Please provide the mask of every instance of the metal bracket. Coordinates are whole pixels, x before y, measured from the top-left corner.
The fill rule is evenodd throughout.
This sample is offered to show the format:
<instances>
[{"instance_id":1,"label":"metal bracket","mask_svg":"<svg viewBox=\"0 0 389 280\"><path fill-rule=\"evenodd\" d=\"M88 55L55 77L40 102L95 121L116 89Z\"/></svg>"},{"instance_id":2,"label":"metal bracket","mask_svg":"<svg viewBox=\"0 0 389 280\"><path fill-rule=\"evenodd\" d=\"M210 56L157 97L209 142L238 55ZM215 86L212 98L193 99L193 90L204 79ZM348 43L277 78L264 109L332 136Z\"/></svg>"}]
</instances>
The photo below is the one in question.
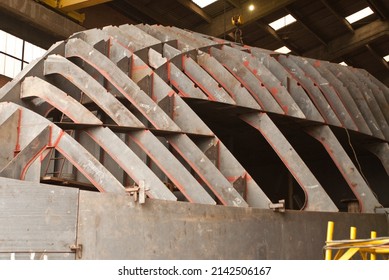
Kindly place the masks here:
<instances>
[{"instance_id":1,"label":"metal bracket","mask_svg":"<svg viewBox=\"0 0 389 280\"><path fill-rule=\"evenodd\" d=\"M277 203L269 203L269 208L273 210L275 212L285 212L285 200L283 199L284 200L279 200L279 202Z\"/></svg>"},{"instance_id":2,"label":"metal bracket","mask_svg":"<svg viewBox=\"0 0 389 280\"><path fill-rule=\"evenodd\" d=\"M83 247L82 244L74 244L76 245L71 245L70 248L70 250L74 251L76 255L76 259L81 259L82 257L82 251Z\"/></svg>"},{"instance_id":3,"label":"metal bracket","mask_svg":"<svg viewBox=\"0 0 389 280\"><path fill-rule=\"evenodd\" d=\"M134 201L138 201L140 205L145 203L146 193L145 182L142 180L139 181L139 186L127 187L125 189L126 193L129 195L134 197Z\"/></svg>"}]
</instances>

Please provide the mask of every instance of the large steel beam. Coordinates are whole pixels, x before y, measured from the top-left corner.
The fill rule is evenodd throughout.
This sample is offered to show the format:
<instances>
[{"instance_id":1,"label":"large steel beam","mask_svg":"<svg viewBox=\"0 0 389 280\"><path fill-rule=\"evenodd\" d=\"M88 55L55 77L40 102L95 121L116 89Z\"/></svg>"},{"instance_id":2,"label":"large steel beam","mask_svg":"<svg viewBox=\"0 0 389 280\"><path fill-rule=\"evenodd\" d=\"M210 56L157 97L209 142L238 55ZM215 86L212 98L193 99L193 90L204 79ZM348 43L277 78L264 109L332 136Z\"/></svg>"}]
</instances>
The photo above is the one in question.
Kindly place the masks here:
<instances>
[{"instance_id":1,"label":"large steel beam","mask_svg":"<svg viewBox=\"0 0 389 280\"><path fill-rule=\"evenodd\" d=\"M340 80L347 88L358 107L363 117L368 125L370 130L375 137L382 139L386 139L382 131L374 113L371 110L361 90L354 82L350 81L350 73L345 69L341 68L341 66L328 63L326 68L331 71L336 78Z\"/></svg>"},{"instance_id":2,"label":"large steel beam","mask_svg":"<svg viewBox=\"0 0 389 280\"><path fill-rule=\"evenodd\" d=\"M40 129L44 126L51 125L50 142L49 146L56 149L80 171L96 188L102 192L124 193L125 191L123 185L94 157L82 146L74 139L69 135L46 119L31 111L15 104L7 102L0 102L0 112L4 113L20 111L19 125L23 130L22 137L18 138L19 143L22 148L30 143Z\"/></svg>"},{"instance_id":3,"label":"large steel beam","mask_svg":"<svg viewBox=\"0 0 389 280\"><path fill-rule=\"evenodd\" d=\"M0 176L22 180L24 180L27 170L37 157L41 155L49 144L50 140L50 135L51 131L49 126L45 126L42 131L38 133L36 137L19 152L16 155L0 172Z\"/></svg>"},{"instance_id":4,"label":"large steel beam","mask_svg":"<svg viewBox=\"0 0 389 280\"><path fill-rule=\"evenodd\" d=\"M261 61L261 62L280 82L282 86L286 88L288 92L304 114L308 120L311 120L320 122L324 122L323 118L306 92L301 85L275 58L271 56L269 52L256 48L251 48L250 50L252 55Z\"/></svg>"},{"instance_id":5,"label":"large steel beam","mask_svg":"<svg viewBox=\"0 0 389 280\"><path fill-rule=\"evenodd\" d=\"M2 0L0 4L1 15L0 20L0 29L1 29L23 38L28 41L44 48L47 48L55 42L55 41L67 38L74 33L85 30L85 28L75 23L71 20L57 13L34 1L24 1Z\"/></svg>"},{"instance_id":6,"label":"large steel beam","mask_svg":"<svg viewBox=\"0 0 389 280\"><path fill-rule=\"evenodd\" d=\"M240 62L252 72L258 80L262 86L263 85L273 97L284 111L286 115L293 117L304 119L306 118L304 114L294 100L285 87L282 86L280 81L269 71L261 61L256 58L236 49L227 46L223 46L222 50L225 52L230 54L231 56L240 58Z\"/></svg>"},{"instance_id":7,"label":"large steel beam","mask_svg":"<svg viewBox=\"0 0 389 280\"><path fill-rule=\"evenodd\" d=\"M181 132L179 128L163 110L143 91L127 76L117 68L113 62L85 42L79 39L70 39L66 46L66 56L71 57L77 56L90 64L97 70L133 104L157 129L170 130L176 132ZM221 173L217 169L208 158L205 157L202 152L187 135L181 135L167 136L166 138L172 146L188 163L196 172L214 193L223 204L227 205L244 207L248 206L244 200Z\"/></svg>"},{"instance_id":8,"label":"large steel beam","mask_svg":"<svg viewBox=\"0 0 389 280\"><path fill-rule=\"evenodd\" d=\"M325 79L314 67L301 57L289 56L289 59L293 60L305 73L307 77L309 77L320 90L338 118L341 122L343 126L349 129L357 131L358 129L354 121L349 114L342 101L330 85L328 80Z\"/></svg>"},{"instance_id":9,"label":"large steel beam","mask_svg":"<svg viewBox=\"0 0 389 280\"><path fill-rule=\"evenodd\" d=\"M149 96L145 93L130 79L124 73L120 71L114 63L101 53L85 42L79 39L72 39L67 42L65 52L65 57L79 57L92 66L99 72L127 98L138 110L142 112L147 119L156 127L160 129L180 132L180 130L162 110L162 109L157 106Z\"/></svg>"},{"instance_id":10,"label":"large steel beam","mask_svg":"<svg viewBox=\"0 0 389 280\"><path fill-rule=\"evenodd\" d=\"M307 77L305 73L292 59L287 56L283 55L278 55L277 58L278 62L285 67L290 74L301 84L311 99L317 109L321 114L327 123L332 125L341 126L342 124L336 115L328 102L321 92L317 87L313 81Z\"/></svg>"},{"instance_id":11,"label":"large steel beam","mask_svg":"<svg viewBox=\"0 0 389 280\"><path fill-rule=\"evenodd\" d=\"M231 98L235 101L237 105L256 110L260 110L261 108L259 105L246 89L242 87L240 82L218 61L213 57L206 53L201 53L197 58L197 63L207 71L226 91L230 94Z\"/></svg>"},{"instance_id":12,"label":"large steel beam","mask_svg":"<svg viewBox=\"0 0 389 280\"><path fill-rule=\"evenodd\" d=\"M359 202L360 211L364 213L375 213L375 209L382 207L373 192L369 187L359 172L357 168L351 160L331 130L328 126L316 126L306 129L307 133L309 134L322 144L330 156L342 175Z\"/></svg>"},{"instance_id":13,"label":"large steel beam","mask_svg":"<svg viewBox=\"0 0 389 280\"><path fill-rule=\"evenodd\" d=\"M212 18L202 9L193 2L189 0L177 0L180 4L187 8L199 16L204 20L209 23L213 22L212 21Z\"/></svg>"},{"instance_id":14,"label":"large steel beam","mask_svg":"<svg viewBox=\"0 0 389 280\"><path fill-rule=\"evenodd\" d=\"M217 37L221 36L228 33L236 27L231 23L231 20L227 20L225 24L225 18L230 19L236 15L241 15L244 21L243 24L246 25L255 21L270 14L295 2L295 0L289 0L267 1L254 0L242 4L240 8L235 8L229 11L222 15L215 17L210 24L200 25L195 31ZM249 11L248 6L252 3L255 7L254 11Z\"/></svg>"},{"instance_id":15,"label":"large steel beam","mask_svg":"<svg viewBox=\"0 0 389 280\"><path fill-rule=\"evenodd\" d=\"M317 60L313 60L309 59L307 60L311 62L312 66L316 68L319 72L330 84L344 104L346 111L352 116L354 121L357 125L359 131L368 135L373 135L367 123L357 105L351 95L351 94L345 85L326 67L327 62Z\"/></svg>"},{"instance_id":16,"label":"large steel beam","mask_svg":"<svg viewBox=\"0 0 389 280\"><path fill-rule=\"evenodd\" d=\"M327 47L323 46L313 49L302 54L304 56L314 58L319 58L325 60L333 61L342 56L379 38L389 35L389 22L385 21L377 20L375 21L357 29L356 29L354 34L347 34L337 38L329 42Z\"/></svg>"},{"instance_id":17,"label":"large steel beam","mask_svg":"<svg viewBox=\"0 0 389 280\"><path fill-rule=\"evenodd\" d=\"M56 55L51 55L45 59L44 66L44 75L57 74L61 75L78 87L81 90L109 116L114 116L117 121L125 126L137 128L146 128L128 109L100 84L83 70L62 56ZM87 123L79 118L79 111L77 114L77 118L80 123Z\"/></svg>"},{"instance_id":18,"label":"large steel beam","mask_svg":"<svg viewBox=\"0 0 389 280\"><path fill-rule=\"evenodd\" d=\"M108 128L100 127L88 129L86 131L94 141L102 147L118 164L121 168L139 184L144 181L150 197L171 200L176 200L175 196L173 195L159 179L137 156L123 141ZM61 111L76 123L93 124L102 124L100 120L79 103L62 91L54 86L38 78L29 77L25 79L22 85L22 97L39 97L52 104L52 106ZM84 110L90 113L87 118L83 118L76 113Z\"/></svg>"},{"instance_id":19,"label":"large steel beam","mask_svg":"<svg viewBox=\"0 0 389 280\"><path fill-rule=\"evenodd\" d=\"M63 76L80 89L87 95L101 108L102 108L113 121L120 126L129 127L144 128L143 124L138 121L128 109L108 92L94 79L81 69L63 57L57 56L49 56L45 62L44 74L51 74L55 73ZM153 160L159 167L184 195L190 202L213 204L215 203L200 185L172 154L168 150L149 130L144 130L140 132L134 132L128 133L129 137L135 141ZM76 112L83 109L82 105L77 107L81 109L73 110ZM79 119L73 117L72 120L82 123ZM123 160L121 167L125 164ZM138 169L140 167L138 162Z\"/></svg>"},{"instance_id":20,"label":"large steel beam","mask_svg":"<svg viewBox=\"0 0 389 280\"><path fill-rule=\"evenodd\" d=\"M210 54L221 63L234 75L236 79L240 81L251 94L258 103L263 110L280 114L285 114L284 111L265 87L265 86L261 84L254 74L239 61L235 58L215 48L212 48Z\"/></svg>"},{"instance_id":21,"label":"large steel beam","mask_svg":"<svg viewBox=\"0 0 389 280\"><path fill-rule=\"evenodd\" d=\"M252 114L241 115L241 119L259 131L284 163L285 165L304 191L305 195L305 203L303 209L309 211L338 211L338 209L302 159L300 157L282 133L277 127L266 113L256 113Z\"/></svg>"}]
</instances>

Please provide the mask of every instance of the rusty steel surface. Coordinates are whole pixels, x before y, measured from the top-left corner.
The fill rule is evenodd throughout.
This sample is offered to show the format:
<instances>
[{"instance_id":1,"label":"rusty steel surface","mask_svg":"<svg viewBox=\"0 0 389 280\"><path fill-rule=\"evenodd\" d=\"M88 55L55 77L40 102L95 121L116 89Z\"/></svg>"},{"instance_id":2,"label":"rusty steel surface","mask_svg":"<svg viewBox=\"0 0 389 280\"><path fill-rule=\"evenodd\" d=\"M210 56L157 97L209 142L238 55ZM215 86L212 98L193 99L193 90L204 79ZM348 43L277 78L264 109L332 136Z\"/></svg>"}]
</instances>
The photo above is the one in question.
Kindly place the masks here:
<instances>
[{"instance_id":1,"label":"rusty steel surface","mask_svg":"<svg viewBox=\"0 0 389 280\"><path fill-rule=\"evenodd\" d=\"M144 183L148 198L205 204L268 209L271 202L289 198L286 208L299 210L337 212L341 206L340 198L357 197L361 212L372 212L388 203L384 191L377 192L376 188L388 185L389 89L365 71L322 61L281 54L241 45L174 27L139 25L124 25L117 27L112 26L75 33L68 40L54 44L43 57L31 63L12 81L0 89L0 139L4 144L0 152L0 176L22 180L53 177L89 185L97 191L125 194L125 188ZM319 167L330 169L338 178L332 182ZM370 171L368 161L380 161L381 167L375 171ZM367 169L368 177L364 176L363 169Z\"/></svg>"}]
</instances>

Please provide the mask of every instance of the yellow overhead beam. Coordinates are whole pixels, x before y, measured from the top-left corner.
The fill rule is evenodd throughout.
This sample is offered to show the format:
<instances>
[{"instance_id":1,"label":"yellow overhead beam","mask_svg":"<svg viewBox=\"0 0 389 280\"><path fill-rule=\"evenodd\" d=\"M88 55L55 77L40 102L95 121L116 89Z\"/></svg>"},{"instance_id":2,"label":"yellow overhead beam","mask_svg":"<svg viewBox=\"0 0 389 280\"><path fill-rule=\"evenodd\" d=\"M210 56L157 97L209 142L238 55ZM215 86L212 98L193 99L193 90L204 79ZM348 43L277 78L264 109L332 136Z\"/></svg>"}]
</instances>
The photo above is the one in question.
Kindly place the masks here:
<instances>
[{"instance_id":1,"label":"yellow overhead beam","mask_svg":"<svg viewBox=\"0 0 389 280\"><path fill-rule=\"evenodd\" d=\"M101 4L112 1L113 0L58 0L58 5L57 7L61 10L65 12L68 12L77 10L93 6Z\"/></svg>"},{"instance_id":2,"label":"yellow overhead beam","mask_svg":"<svg viewBox=\"0 0 389 280\"><path fill-rule=\"evenodd\" d=\"M81 23L85 20L85 14L76 12L76 10L93 6L100 4L101 4L112 1L113 0L39 0L39 2L41 2L55 9L73 19Z\"/></svg>"}]
</instances>

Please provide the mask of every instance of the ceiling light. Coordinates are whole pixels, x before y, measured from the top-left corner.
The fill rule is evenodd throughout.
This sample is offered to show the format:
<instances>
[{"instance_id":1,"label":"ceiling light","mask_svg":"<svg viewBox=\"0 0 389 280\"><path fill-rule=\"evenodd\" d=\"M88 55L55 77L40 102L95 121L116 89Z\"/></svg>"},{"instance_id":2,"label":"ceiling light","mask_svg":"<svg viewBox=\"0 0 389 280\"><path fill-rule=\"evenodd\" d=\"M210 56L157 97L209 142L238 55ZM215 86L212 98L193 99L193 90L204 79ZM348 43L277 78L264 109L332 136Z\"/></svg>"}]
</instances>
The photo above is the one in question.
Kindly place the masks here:
<instances>
[{"instance_id":1,"label":"ceiling light","mask_svg":"<svg viewBox=\"0 0 389 280\"><path fill-rule=\"evenodd\" d=\"M386 55L384 58L385 61L389 62L389 55Z\"/></svg>"},{"instance_id":2,"label":"ceiling light","mask_svg":"<svg viewBox=\"0 0 389 280\"><path fill-rule=\"evenodd\" d=\"M218 0L192 0L192 2L193 2L199 6L201 8L203 8L217 1Z\"/></svg>"},{"instance_id":3,"label":"ceiling light","mask_svg":"<svg viewBox=\"0 0 389 280\"><path fill-rule=\"evenodd\" d=\"M280 53L286 54L291 52L291 50L285 46L284 46L280 48L273 51Z\"/></svg>"},{"instance_id":4,"label":"ceiling light","mask_svg":"<svg viewBox=\"0 0 389 280\"><path fill-rule=\"evenodd\" d=\"M343 66L347 66L349 65L345 62L343 61L339 63L339 64Z\"/></svg>"},{"instance_id":5,"label":"ceiling light","mask_svg":"<svg viewBox=\"0 0 389 280\"><path fill-rule=\"evenodd\" d=\"M269 23L269 26L273 28L274 30L278 30L286 26L295 22L296 22L296 19L291 15L289 14L271 23Z\"/></svg>"},{"instance_id":6,"label":"ceiling light","mask_svg":"<svg viewBox=\"0 0 389 280\"><path fill-rule=\"evenodd\" d=\"M255 7L253 4L250 4L248 8L250 12L251 11L254 11Z\"/></svg>"},{"instance_id":7,"label":"ceiling light","mask_svg":"<svg viewBox=\"0 0 389 280\"><path fill-rule=\"evenodd\" d=\"M351 24L374 13L370 7L367 7L357 12L346 17L346 20Z\"/></svg>"}]
</instances>

